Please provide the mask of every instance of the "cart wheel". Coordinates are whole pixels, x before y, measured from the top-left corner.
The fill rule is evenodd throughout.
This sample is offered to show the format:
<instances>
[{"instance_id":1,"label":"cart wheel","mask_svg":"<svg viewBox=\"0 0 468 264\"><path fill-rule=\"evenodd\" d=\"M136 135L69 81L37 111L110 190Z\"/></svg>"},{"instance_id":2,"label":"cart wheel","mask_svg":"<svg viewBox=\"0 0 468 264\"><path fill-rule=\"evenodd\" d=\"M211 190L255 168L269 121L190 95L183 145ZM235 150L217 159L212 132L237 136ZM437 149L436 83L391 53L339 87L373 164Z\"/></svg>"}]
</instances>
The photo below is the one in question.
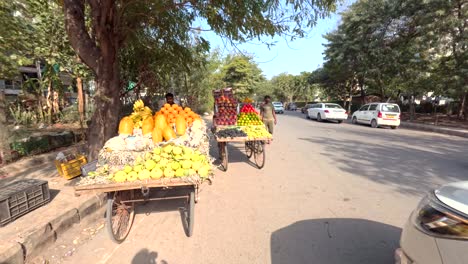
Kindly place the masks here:
<instances>
[{"instance_id":1,"label":"cart wheel","mask_svg":"<svg viewBox=\"0 0 468 264\"><path fill-rule=\"evenodd\" d=\"M258 169L262 169L264 167L265 161L265 153L264 142L262 141L256 141L254 144L254 156L255 162L258 168Z\"/></svg>"},{"instance_id":2,"label":"cart wheel","mask_svg":"<svg viewBox=\"0 0 468 264\"><path fill-rule=\"evenodd\" d=\"M122 192L109 193L107 203L106 219L107 229L109 233L112 240L117 243L122 243L128 235L133 223L134 219L134 202L128 202L124 203L120 201L131 200L133 197L133 191L124 191Z\"/></svg>"},{"instance_id":3,"label":"cart wheel","mask_svg":"<svg viewBox=\"0 0 468 264\"><path fill-rule=\"evenodd\" d=\"M245 148L246 156L249 158L251 158L253 153L252 147L252 143L248 141L246 142L245 143Z\"/></svg>"},{"instance_id":4,"label":"cart wheel","mask_svg":"<svg viewBox=\"0 0 468 264\"><path fill-rule=\"evenodd\" d=\"M195 191L191 191L189 195L189 200L188 198L186 209L184 213L185 223L184 222L186 229L185 229L187 237L191 237L193 233L194 221L194 216L195 196Z\"/></svg>"},{"instance_id":5,"label":"cart wheel","mask_svg":"<svg viewBox=\"0 0 468 264\"><path fill-rule=\"evenodd\" d=\"M222 168L223 171L227 171L228 167L228 156L227 143L225 142L221 142L223 143L218 143L219 152Z\"/></svg>"}]
</instances>

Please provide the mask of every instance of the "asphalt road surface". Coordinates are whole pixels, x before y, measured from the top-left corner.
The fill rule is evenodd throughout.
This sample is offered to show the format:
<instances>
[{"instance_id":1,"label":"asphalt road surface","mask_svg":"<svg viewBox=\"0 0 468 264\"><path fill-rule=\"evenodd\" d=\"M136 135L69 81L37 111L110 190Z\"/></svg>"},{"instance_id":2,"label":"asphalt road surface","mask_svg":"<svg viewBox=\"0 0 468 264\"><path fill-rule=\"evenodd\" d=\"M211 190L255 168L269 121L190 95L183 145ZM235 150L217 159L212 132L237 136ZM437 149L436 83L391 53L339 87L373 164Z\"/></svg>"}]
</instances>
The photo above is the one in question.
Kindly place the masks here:
<instances>
[{"instance_id":1,"label":"asphalt road surface","mask_svg":"<svg viewBox=\"0 0 468 264\"><path fill-rule=\"evenodd\" d=\"M444 183L468 179L468 140L461 138L408 130L375 129L365 126L347 124L323 123L307 120L299 113L288 112L279 116L279 122L275 129L274 142L267 147L267 157L265 169L259 170L251 165L243 153L243 145L229 145L231 163L228 172L217 171L213 185L203 185L199 202L196 206L194 235L190 238L186 238L178 208L184 204L179 201L152 203L139 207L131 234L124 243L117 245L110 240L103 228L85 244L77 245L72 255L63 259L66 263L212 263L216 264L261 263L285 264L300 263L327 264L341 263L354 264L373 263L393 263L393 252L398 245L401 228L421 197L430 189Z\"/></svg>"}]
</instances>

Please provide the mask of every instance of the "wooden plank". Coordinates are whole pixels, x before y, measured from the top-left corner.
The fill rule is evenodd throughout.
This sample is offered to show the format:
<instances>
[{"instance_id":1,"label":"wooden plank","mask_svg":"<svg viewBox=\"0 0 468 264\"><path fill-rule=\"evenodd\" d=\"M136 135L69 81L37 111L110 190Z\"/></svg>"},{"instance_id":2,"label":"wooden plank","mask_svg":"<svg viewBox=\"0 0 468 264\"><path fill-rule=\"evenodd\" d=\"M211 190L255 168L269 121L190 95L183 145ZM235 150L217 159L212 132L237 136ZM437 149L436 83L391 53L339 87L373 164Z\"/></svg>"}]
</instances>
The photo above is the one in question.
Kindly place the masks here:
<instances>
[{"instance_id":1,"label":"wooden plank","mask_svg":"<svg viewBox=\"0 0 468 264\"><path fill-rule=\"evenodd\" d=\"M222 138L216 137L216 140L219 142L244 142L248 140L248 137L242 137L226 138Z\"/></svg>"},{"instance_id":2,"label":"wooden plank","mask_svg":"<svg viewBox=\"0 0 468 264\"><path fill-rule=\"evenodd\" d=\"M146 181L117 183L105 184L83 185L79 186L75 186L75 193L80 194L88 192L109 192L126 190L139 189L143 187L153 188L156 187L167 187L186 186L190 186L197 185L197 183L181 180L183 179L165 179L161 180L150 180Z\"/></svg>"}]
</instances>

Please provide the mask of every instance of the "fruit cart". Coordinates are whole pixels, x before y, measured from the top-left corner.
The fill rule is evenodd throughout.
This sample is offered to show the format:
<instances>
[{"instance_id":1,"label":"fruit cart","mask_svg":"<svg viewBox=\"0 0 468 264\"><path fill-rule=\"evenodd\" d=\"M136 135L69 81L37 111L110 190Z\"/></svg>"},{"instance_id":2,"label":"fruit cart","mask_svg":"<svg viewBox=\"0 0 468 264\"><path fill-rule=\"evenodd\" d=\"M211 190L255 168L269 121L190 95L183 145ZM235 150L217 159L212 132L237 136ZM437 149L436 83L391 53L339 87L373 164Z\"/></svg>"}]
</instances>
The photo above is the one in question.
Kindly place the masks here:
<instances>
[{"instance_id":1,"label":"fruit cart","mask_svg":"<svg viewBox=\"0 0 468 264\"><path fill-rule=\"evenodd\" d=\"M228 143L240 142L245 144L245 150L246 154L249 159L253 156L255 165L260 169L264 168L265 160L265 142L271 139L271 135L265 130L259 114L252 104L252 100L246 98L242 104L239 104L235 98L231 87L219 90L213 90L214 103L214 114L212 131L215 135L218 147L218 151L223 171L227 171L228 165L228 151L227 147ZM221 137L216 133L226 129L239 128L240 126L249 127L259 127L263 129L265 133L261 134L254 133L253 135L243 134L244 136L228 134L225 136Z\"/></svg>"},{"instance_id":2,"label":"fruit cart","mask_svg":"<svg viewBox=\"0 0 468 264\"><path fill-rule=\"evenodd\" d=\"M184 179L173 178L169 179L150 180L137 182L130 182L76 186L75 187L76 196L85 193L107 193L106 218L106 224L108 232L112 240L117 243L122 243L128 235L133 224L135 212L135 204L141 202L156 201L174 199L185 199L185 207L181 211L184 229L187 236L189 237L193 234L194 216L194 207L198 199L199 182L191 182Z\"/></svg>"},{"instance_id":3,"label":"fruit cart","mask_svg":"<svg viewBox=\"0 0 468 264\"><path fill-rule=\"evenodd\" d=\"M221 162L221 166L223 171L227 171L228 167L229 156L227 147L228 143L233 143L237 142L244 143L245 151L246 155L250 160L253 156L254 162L258 169L262 169L265 164L265 154L266 150L265 145L266 141L270 138L254 138L254 139L247 137L232 137L222 138L215 136L217 142L218 148L219 158ZM219 130L224 129L225 127L219 126L214 129Z\"/></svg>"}]
</instances>

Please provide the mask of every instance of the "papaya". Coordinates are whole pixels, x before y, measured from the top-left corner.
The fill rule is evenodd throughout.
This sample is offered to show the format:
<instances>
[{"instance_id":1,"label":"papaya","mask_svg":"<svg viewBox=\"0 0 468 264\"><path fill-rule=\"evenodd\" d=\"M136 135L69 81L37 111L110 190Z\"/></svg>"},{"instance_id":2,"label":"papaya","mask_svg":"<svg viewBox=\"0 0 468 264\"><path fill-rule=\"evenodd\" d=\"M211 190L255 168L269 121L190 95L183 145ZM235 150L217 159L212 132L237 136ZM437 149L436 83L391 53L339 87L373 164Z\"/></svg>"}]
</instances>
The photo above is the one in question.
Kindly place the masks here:
<instances>
[{"instance_id":1,"label":"papaya","mask_svg":"<svg viewBox=\"0 0 468 264\"><path fill-rule=\"evenodd\" d=\"M121 135L131 135L133 134L134 124L133 120L129 117L127 116L123 118L122 118L119 124L119 128L118 133Z\"/></svg>"},{"instance_id":2,"label":"papaya","mask_svg":"<svg viewBox=\"0 0 468 264\"><path fill-rule=\"evenodd\" d=\"M155 119L155 123L154 127L155 127L161 130L162 132L164 129L167 125L166 117L162 114L158 114Z\"/></svg>"},{"instance_id":3,"label":"papaya","mask_svg":"<svg viewBox=\"0 0 468 264\"><path fill-rule=\"evenodd\" d=\"M174 131L170 126L166 126L163 131L163 134L162 134L165 141L168 141L174 138L176 138L176 135Z\"/></svg>"},{"instance_id":4,"label":"papaya","mask_svg":"<svg viewBox=\"0 0 468 264\"><path fill-rule=\"evenodd\" d=\"M194 121L193 119L192 125L194 128L198 128L202 126L202 124L201 119L195 119Z\"/></svg>"},{"instance_id":5,"label":"papaya","mask_svg":"<svg viewBox=\"0 0 468 264\"><path fill-rule=\"evenodd\" d=\"M181 136L185 134L187 126L187 124L184 118L184 117L179 115L179 116L176 117L175 122L176 129L177 135Z\"/></svg>"},{"instance_id":6,"label":"papaya","mask_svg":"<svg viewBox=\"0 0 468 264\"><path fill-rule=\"evenodd\" d=\"M153 129L152 134L152 139L153 143L157 144L163 141L163 137L162 130L156 127L156 128Z\"/></svg>"},{"instance_id":7,"label":"papaya","mask_svg":"<svg viewBox=\"0 0 468 264\"><path fill-rule=\"evenodd\" d=\"M142 126L142 133L144 136L152 133L152 132L154 128L154 122L152 116L148 117L144 120L143 119Z\"/></svg>"}]
</instances>

